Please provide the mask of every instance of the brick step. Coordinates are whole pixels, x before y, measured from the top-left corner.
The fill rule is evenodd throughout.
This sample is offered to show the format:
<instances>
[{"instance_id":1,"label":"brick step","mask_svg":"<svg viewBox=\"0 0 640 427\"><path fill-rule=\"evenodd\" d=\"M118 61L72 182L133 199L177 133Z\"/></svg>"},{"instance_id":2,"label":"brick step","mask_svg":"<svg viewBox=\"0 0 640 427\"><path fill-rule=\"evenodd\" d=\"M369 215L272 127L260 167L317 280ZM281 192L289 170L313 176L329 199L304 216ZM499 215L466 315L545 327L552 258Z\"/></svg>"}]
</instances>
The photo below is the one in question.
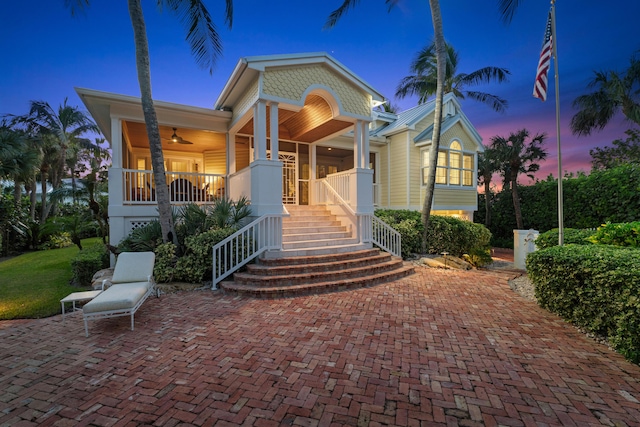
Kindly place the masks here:
<instances>
[{"instance_id":1,"label":"brick step","mask_svg":"<svg viewBox=\"0 0 640 427\"><path fill-rule=\"evenodd\" d=\"M293 265L277 265L251 264L247 266L247 272L252 275L269 276L277 276L314 273L319 272L334 272L354 268L362 267L391 260L391 255L387 253L375 250L378 253L372 256L334 260L325 262L316 262Z\"/></svg>"},{"instance_id":2,"label":"brick step","mask_svg":"<svg viewBox=\"0 0 640 427\"><path fill-rule=\"evenodd\" d=\"M290 274L283 274L270 276L264 275L258 275L247 273L238 273L234 274L234 283L246 286L273 287L279 287L294 286L302 284L306 284L333 281L348 280L375 275L400 268L403 264L401 258L394 257L390 260L358 267L342 269L337 271L325 271L305 272Z\"/></svg>"},{"instance_id":3,"label":"brick step","mask_svg":"<svg viewBox=\"0 0 640 427\"><path fill-rule=\"evenodd\" d=\"M221 288L225 292L242 294L243 295L261 298L276 298L325 293L349 290L372 286L400 279L414 273L413 267L403 265L396 269L362 277L351 277L344 279L313 283L306 283L290 286L275 286L271 287L244 285L240 285L234 282L221 282Z\"/></svg>"},{"instance_id":4,"label":"brick step","mask_svg":"<svg viewBox=\"0 0 640 427\"><path fill-rule=\"evenodd\" d=\"M306 265L317 263L328 263L343 260L348 260L362 258L373 257L380 254L380 250L376 248L369 248L367 249L362 249L352 250L348 252L341 253L335 252L320 254L308 254L292 256L285 253L287 252L280 252L278 257L272 258L268 258L270 253L266 253L261 256L259 260L259 265L272 266L293 266L305 264Z\"/></svg>"},{"instance_id":5,"label":"brick step","mask_svg":"<svg viewBox=\"0 0 640 427\"><path fill-rule=\"evenodd\" d=\"M283 244L285 243L305 241L315 241L329 239L335 240L340 239L351 238L351 233L344 230L340 230L342 231L326 232L307 233L297 234L283 234Z\"/></svg>"},{"instance_id":6,"label":"brick step","mask_svg":"<svg viewBox=\"0 0 640 427\"><path fill-rule=\"evenodd\" d=\"M300 214L296 215L292 215L288 217L283 217L283 224L292 223L308 222L310 223L323 222L327 222L331 221L338 222L335 215L331 215L330 213L326 212L321 214L315 215L304 215Z\"/></svg>"}]
</instances>

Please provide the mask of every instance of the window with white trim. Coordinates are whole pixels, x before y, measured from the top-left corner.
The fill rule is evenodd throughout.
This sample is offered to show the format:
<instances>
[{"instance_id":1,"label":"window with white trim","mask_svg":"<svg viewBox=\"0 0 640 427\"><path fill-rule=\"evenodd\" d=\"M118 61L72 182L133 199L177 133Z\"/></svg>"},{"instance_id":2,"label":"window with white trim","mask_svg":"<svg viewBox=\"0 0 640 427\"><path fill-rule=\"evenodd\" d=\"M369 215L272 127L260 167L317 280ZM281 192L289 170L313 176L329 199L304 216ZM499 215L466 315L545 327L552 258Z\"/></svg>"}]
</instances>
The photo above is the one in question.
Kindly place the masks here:
<instances>
[{"instance_id":1,"label":"window with white trim","mask_svg":"<svg viewBox=\"0 0 640 427\"><path fill-rule=\"evenodd\" d=\"M473 176L474 154L463 152L462 147L459 141L455 140L448 147L440 149L438 153L438 162L436 172L436 184L442 185L471 187L474 185ZM421 150L421 165L422 185L426 185L430 162L429 161L429 148Z\"/></svg>"}]
</instances>

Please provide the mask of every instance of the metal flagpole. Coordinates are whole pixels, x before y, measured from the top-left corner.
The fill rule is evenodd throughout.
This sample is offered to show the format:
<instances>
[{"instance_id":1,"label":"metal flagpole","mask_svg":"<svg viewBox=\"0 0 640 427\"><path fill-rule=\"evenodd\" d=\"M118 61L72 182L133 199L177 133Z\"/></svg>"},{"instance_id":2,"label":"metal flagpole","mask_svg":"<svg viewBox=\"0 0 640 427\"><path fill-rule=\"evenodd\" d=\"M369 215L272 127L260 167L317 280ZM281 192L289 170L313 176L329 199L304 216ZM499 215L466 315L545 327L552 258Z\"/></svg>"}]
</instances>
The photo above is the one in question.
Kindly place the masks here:
<instances>
[{"instance_id":1,"label":"metal flagpole","mask_svg":"<svg viewBox=\"0 0 640 427\"><path fill-rule=\"evenodd\" d=\"M554 61L555 85L556 115L557 146L558 158L558 215L559 245L562 246L564 242L563 205L563 185L562 180L563 176L561 154L561 140L560 117L560 104L559 81L557 50L557 43L555 11L555 0L551 0L551 9L552 53Z\"/></svg>"}]
</instances>

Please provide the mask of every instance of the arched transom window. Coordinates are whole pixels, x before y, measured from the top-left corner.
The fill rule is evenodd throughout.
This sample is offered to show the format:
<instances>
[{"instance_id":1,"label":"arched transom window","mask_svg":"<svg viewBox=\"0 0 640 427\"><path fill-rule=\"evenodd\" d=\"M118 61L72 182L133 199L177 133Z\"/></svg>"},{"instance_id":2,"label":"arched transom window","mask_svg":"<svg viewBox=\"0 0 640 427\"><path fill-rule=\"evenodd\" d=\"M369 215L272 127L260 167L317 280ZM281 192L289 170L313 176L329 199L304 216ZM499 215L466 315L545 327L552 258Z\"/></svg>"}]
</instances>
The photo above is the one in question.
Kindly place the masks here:
<instances>
[{"instance_id":1,"label":"arched transom window","mask_svg":"<svg viewBox=\"0 0 640 427\"><path fill-rule=\"evenodd\" d=\"M461 143L457 140L453 140L448 147L440 148L438 155L438 161L436 173L436 184L443 185L472 187L474 184L474 175L473 171L474 163L474 154L463 151ZM421 166L422 172L422 185L426 185L429 167L429 149L427 148L421 151L422 164Z\"/></svg>"}]
</instances>

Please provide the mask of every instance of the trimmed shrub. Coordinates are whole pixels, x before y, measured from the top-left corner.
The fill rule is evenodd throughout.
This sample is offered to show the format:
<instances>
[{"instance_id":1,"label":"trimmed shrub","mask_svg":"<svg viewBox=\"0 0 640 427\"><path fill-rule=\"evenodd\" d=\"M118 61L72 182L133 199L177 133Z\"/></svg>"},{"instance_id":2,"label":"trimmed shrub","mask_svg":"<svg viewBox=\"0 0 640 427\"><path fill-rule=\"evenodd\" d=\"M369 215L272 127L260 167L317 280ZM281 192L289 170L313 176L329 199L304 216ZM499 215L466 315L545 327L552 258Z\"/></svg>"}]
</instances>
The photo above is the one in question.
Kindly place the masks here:
<instances>
[{"instance_id":1,"label":"trimmed shrub","mask_svg":"<svg viewBox=\"0 0 640 427\"><path fill-rule=\"evenodd\" d=\"M597 230L590 239L591 242L598 244L619 246L640 247L640 221L634 221L636 222L622 223L607 223L598 228Z\"/></svg>"},{"instance_id":2,"label":"trimmed shrub","mask_svg":"<svg viewBox=\"0 0 640 427\"><path fill-rule=\"evenodd\" d=\"M488 249L491 238L491 234L485 226L452 217L430 215L430 227L427 234L427 253L436 254L447 252L453 256L460 257L465 254L481 255L476 251L482 251ZM423 225L420 212L405 210L376 210L375 215L387 223L402 235L402 256L405 258L413 254L422 252Z\"/></svg>"},{"instance_id":3,"label":"trimmed shrub","mask_svg":"<svg viewBox=\"0 0 640 427\"><path fill-rule=\"evenodd\" d=\"M73 286L84 287L89 287L91 283L94 274L98 271L109 267L110 263L108 250L105 245L100 244L90 246L81 250L71 262L72 276L71 283Z\"/></svg>"},{"instance_id":4,"label":"trimmed shrub","mask_svg":"<svg viewBox=\"0 0 640 427\"><path fill-rule=\"evenodd\" d=\"M212 247L232 234L237 230L230 227L219 229L212 229L196 235L185 238L185 254L176 261L173 281L184 281L190 283L199 283L212 277Z\"/></svg>"},{"instance_id":5,"label":"trimmed shrub","mask_svg":"<svg viewBox=\"0 0 640 427\"><path fill-rule=\"evenodd\" d=\"M526 262L528 275L535 285L535 293L539 305L558 314L566 320L599 335L606 336L615 349L635 363L640 363L640 248L622 248L600 245L567 245L552 247L529 254Z\"/></svg>"},{"instance_id":6,"label":"trimmed shrub","mask_svg":"<svg viewBox=\"0 0 640 427\"><path fill-rule=\"evenodd\" d=\"M564 244L570 244L587 245L593 243L588 239L595 234L595 230L587 230L568 228L564 228L564 238L563 240ZM559 231L557 228L540 234L539 235L535 242L537 249L544 249L558 245L559 237Z\"/></svg>"},{"instance_id":7,"label":"trimmed shrub","mask_svg":"<svg viewBox=\"0 0 640 427\"><path fill-rule=\"evenodd\" d=\"M177 260L176 251L176 245L171 242L163 243L157 246L154 252L156 256L154 268L154 278L157 283L168 283L173 281L174 275L174 271Z\"/></svg>"}]
</instances>

